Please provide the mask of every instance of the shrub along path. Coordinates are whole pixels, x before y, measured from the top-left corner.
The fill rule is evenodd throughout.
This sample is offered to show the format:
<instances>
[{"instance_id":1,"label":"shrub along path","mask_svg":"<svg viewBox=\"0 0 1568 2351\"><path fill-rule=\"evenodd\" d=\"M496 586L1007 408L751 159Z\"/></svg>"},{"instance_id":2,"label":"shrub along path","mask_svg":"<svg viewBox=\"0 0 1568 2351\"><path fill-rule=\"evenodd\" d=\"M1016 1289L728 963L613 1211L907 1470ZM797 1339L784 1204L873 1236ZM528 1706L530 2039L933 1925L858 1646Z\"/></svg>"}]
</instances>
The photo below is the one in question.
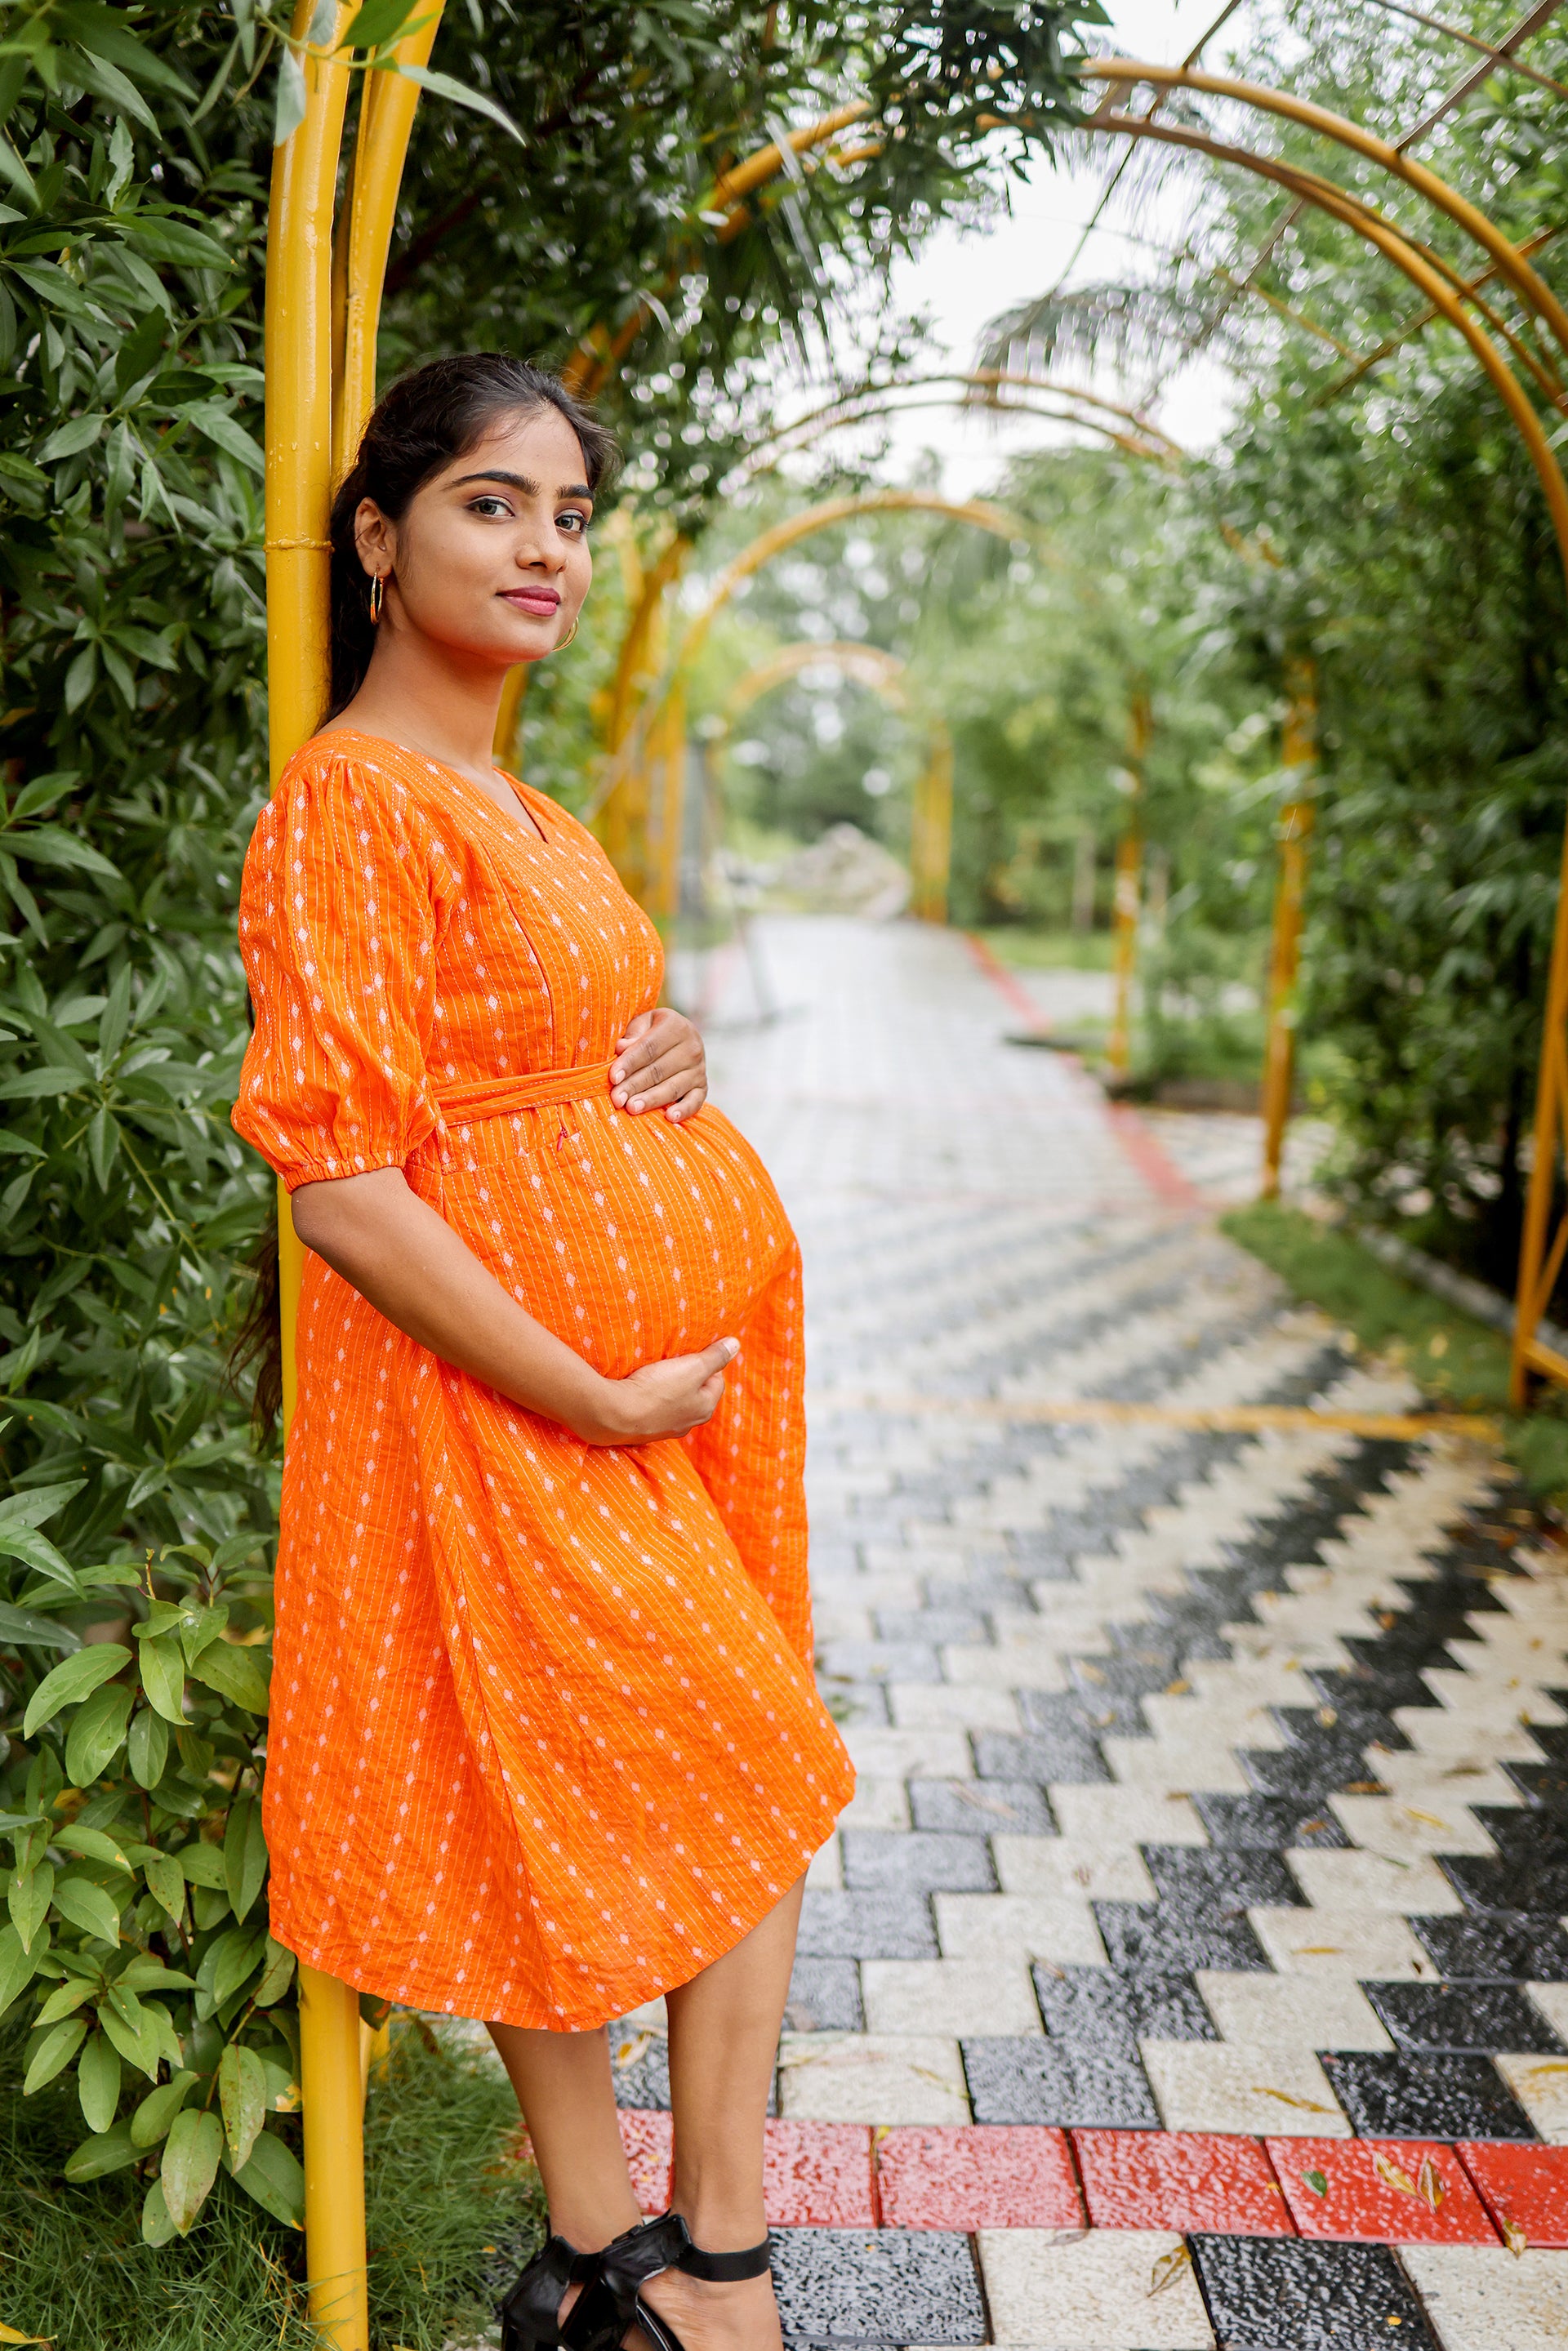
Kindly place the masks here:
<instances>
[{"instance_id":1,"label":"shrub along path","mask_svg":"<svg viewBox=\"0 0 1568 2351\"><path fill-rule=\"evenodd\" d=\"M716 992L716 1093L768 1156L807 1246L820 1671L862 1772L856 1802L814 1866L779 2072L769 2174L781 2296L793 2343L1030 2345L1040 2351L1385 2346L1545 2351L1568 2340L1568 1576L1501 1459L1475 1436L1412 1424L1416 1391L1354 1353L1230 1240L1136 1114L1109 1112L1071 1065L1000 1041L1017 1017L954 935L808 919L766 925L761 942L782 1018L754 1029L739 959ZM669 2116L659 2009L616 2034L621 2096L652 2210L666 2188Z\"/></svg>"}]
</instances>

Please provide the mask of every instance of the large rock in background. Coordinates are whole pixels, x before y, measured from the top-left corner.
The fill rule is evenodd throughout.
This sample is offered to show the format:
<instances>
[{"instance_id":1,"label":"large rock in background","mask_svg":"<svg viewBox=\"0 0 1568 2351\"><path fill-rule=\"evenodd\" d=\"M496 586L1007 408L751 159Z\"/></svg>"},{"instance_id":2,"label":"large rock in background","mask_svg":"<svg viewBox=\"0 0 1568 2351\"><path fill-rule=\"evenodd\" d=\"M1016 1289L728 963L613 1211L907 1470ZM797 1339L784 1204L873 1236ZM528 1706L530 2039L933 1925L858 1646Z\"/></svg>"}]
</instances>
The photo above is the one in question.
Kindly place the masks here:
<instances>
[{"instance_id":1,"label":"large rock in background","mask_svg":"<svg viewBox=\"0 0 1568 2351\"><path fill-rule=\"evenodd\" d=\"M770 903L800 911L848 914L876 921L893 920L906 911L912 884L906 869L882 845L848 821L832 826L818 841L794 854L773 871L766 891Z\"/></svg>"}]
</instances>

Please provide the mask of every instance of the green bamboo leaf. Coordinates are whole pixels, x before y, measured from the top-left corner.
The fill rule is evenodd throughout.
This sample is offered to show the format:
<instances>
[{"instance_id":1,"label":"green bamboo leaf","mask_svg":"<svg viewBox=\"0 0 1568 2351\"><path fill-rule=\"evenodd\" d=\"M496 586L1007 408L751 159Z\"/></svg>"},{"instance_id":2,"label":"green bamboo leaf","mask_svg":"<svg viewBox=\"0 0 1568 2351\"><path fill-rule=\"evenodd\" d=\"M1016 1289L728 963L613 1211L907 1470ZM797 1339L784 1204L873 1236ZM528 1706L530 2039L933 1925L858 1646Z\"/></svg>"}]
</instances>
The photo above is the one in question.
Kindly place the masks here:
<instances>
[{"instance_id":1,"label":"green bamboo leaf","mask_svg":"<svg viewBox=\"0 0 1568 2351\"><path fill-rule=\"evenodd\" d=\"M131 2122L123 2121L78 2146L68 2158L64 2168L66 2179L77 2183L102 2177L137 2162L142 2151L132 2140Z\"/></svg>"},{"instance_id":2,"label":"green bamboo leaf","mask_svg":"<svg viewBox=\"0 0 1568 2351\"><path fill-rule=\"evenodd\" d=\"M83 1698L122 1669L130 1661L130 1652L119 1644L106 1643L82 1648L53 1668L35 1690L24 1718L23 1736L30 1739L36 1730L54 1719L63 1706ZM0 1549L5 1548L7 1538L5 1529L0 1529Z\"/></svg>"},{"instance_id":3,"label":"green bamboo leaf","mask_svg":"<svg viewBox=\"0 0 1568 2351\"><path fill-rule=\"evenodd\" d=\"M66 1769L71 1786L89 1789L102 1777L123 1743L133 1694L128 1686L117 1685L98 1690L78 1708L70 1727L66 1750ZM93 1835L94 1832L78 1832L78 1835ZM110 1841L104 1837L99 1841L107 1846Z\"/></svg>"},{"instance_id":4,"label":"green bamboo leaf","mask_svg":"<svg viewBox=\"0 0 1568 2351\"><path fill-rule=\"evenodd\" d=\"M226 1888L235 1918L243 1921L259 1894L267 1874L267 1855L259 1801L252 1797L241 1797L230 1808L224 1849Z\"/></svg>"},{"instance_id":5,"label":"green bamboo leaf","mask_svg":"<svg viewBox=\"0 0 1568 2351\"><path fill-rule=\"evenodd\" d=\"M386 45L409 28L409 22L422 4L422 0L363 0L342 37L340 47L345 50L372 50Z\"/></svg>"},{"instance_id":6,"label":"green bamboo leaf","mask_svg":"<svg viewBox=\"0 0 1568 2351\"><path fill-rule=\"evenodd\" d=\"M225 2049L218 2069L220 2105L230 2159L236 2172L247 2163L267 2114L267 2084L261 2060L255 2051L232 2041Z\"/></svg>"},{"instance_id":7,"label":"green bamboo leaf","mask_svg":"<svg viewBox=\"0 0 1568 2351\"><path fill-rule=\"evenodd\" d=\"M166 1721L183 1726L184 1678L181 1649L177 1638L166 1635L139 1642L141 1685L150 1704Z\"/></svg>"},{"instance_id":8,"label":"green bamboo leaf","mask_svg":"<svg viewBox=\"0 0 1568 2351\"><path fill-rule=\"evenodd\" d=\"M140 2152L158 2143L167 2135L174 2117L201 2077L194 2071L183 2070L176 2073L169 2082L152 2091L136 2108L129 2126L131 2141Z\"/></svg>"},{"instance_id":9,"label":"green bamboo leaf","mask_svg":"<svg viewBox=\"0 0 1568 2351\"><path fill-rule=\"evenodd\" d=\"M48 1485L17 1489L0 1500L0 1530L19 1526L38 1527L46 1523L82 1489L87 1480L78 1479Z\"/></svg>"},{"instance_id":10,"label":"green bamboo leaf","mask_svg":"<svg viewBox=\"0 0 1568 2351\"><path fill-rule=\"evenodd\" d=\"M63 870L85 872L108 880L120 880L119 871L106 856L60 826L47 824L6 835L7 845L15 855L26 857L36 862Z\"/></svg>"},{"instance_id":11,"label":"green bamboo leaf","mask_svg":"<svg viewBox=\"0 0 1568 2351\"><path fill-rule=\"evenodd\" d=\"M65 1625L35 1611L26 1611L0 1602L0 1646L53 1648L70 1653L81 1646L79 1636Z\"/></svg>"},{"instance_id":12,"label":"green bamboo leaf","mask_svg":"<svg viewBox=\"0 0 1568 2351\"><path fill-rule=\"evenodd\" d=\"M187 2110L176 2115L167 2136L159 2176L168 2213L177 2233L187 2234L215 2179L223 2144L223 2128L216 2113Z\"/></svg>"},{"instance_id":13,"label":"green bamboo leaf","mask_svg":"<svg viewBox=\"0 0 1568 2351\"><path fill-rule=\"evenodd\" d=\"M26 1527L0 1524L0 1556L17 1558L28 1566L71 1589L76 1589L76 1578L69 1563L41 1531ZM26 1376L31 1365L13 1368L10 1376L14 1383Z\"/></svg>"},{"instance_id":14,"label":"green bamboo leaf","mask_svg":"<svg viewBox=\"0 0 1568 2351\"><path fill-rule=\"evenodd\" d=\"M73 2059L86 2036L86 2021L78 2017L67 2020L50 2029L37 2046L27 2068L23 2085L24 2096L31 2096L55 2078Z\"/></svg>"},{"instance_id":15,"label":"green bamboo leaf","mask_svg":"<svg viewBox=\"0 0 1568 2351\"><path fill-rule=\"evenodd\" d=\"M7 1924L0 1932L0 2015L4 2015L34 1979L41 1951L35 1955L30 1952L13 1924Z\"/></svg>"},{"instance_id":16,"label":"green bamboo leaf","mask_svg":"<svg viewBox=\"0 0 1568 2351\"><path fill-rule=\"evenodd\" d=\"M95 2134L107 2131L112 2124L119 2100L121 2077L121 2062L119 2051L99 2032L89 2036L78 2062L78 2097L85 2121Z\"/></svg>"},{"instance_id":17,"label":"green bamboo leaf","mask_svg":"<svg viewBox=\"0 0 1568 2351\"><path fill-rule=\"evenodd\" d=\"M95 1113L89 1126L87 1136L89 1162L100 1190L107 1191L113 1165L120 1148L120 1132L118 1123L107 1105Z\"/></svg>"},{"instance_id":18,"label":"green bamboo leaf","mask_svg":"<svg viewBox=\"0 0 1568 2351\"><path fill-rule=\"evenodd\" d=\"M69 68L72 77L118 111L131 117L157 137L159 128L157 120L129 78L113 65L101 58L88 56L78 51L71 59Z\"/></svg>"},{"instance_id":19,"label":"green bamboo leaf","mask_svg":"<svg viewBox=\"0 0 1568 2351\"><path fill-rule=\"evenodd\" d=\"M11 1920L24 1949L30 1952L39 1929L44 1925L53 1896L56 1871L47 1861L41 1861L30 1871L15 1873L6 1898Z\"/></svg>"},{"instance_id":20,"label":"green bamboo leaf","mask_svg":"<svg viewBox=\"0 0 1568 2351\"><path fill-rule=\"evenodd\" d=\"M493 121L523 146L528 144L525 135L501 107L480 92L445 74L405 64L373 70L393 70L436 96L469 109Z\"/></svg>"},{"instance_id":21,"label":"green bamboo leaf","mask_svg":"<svg viewBox=\"0 0 1568 2351\"><path fill-rule=\"evenodd\" d=\"M54 1908L68 1921L97 1939L117 1946L120 1940L120 1911L110 1895L91 1879L67 1874L57 1880L53 1897Z\"/></svg>"},{"instance_id":22,"label":"green bamboo leaf","mask_svg":"<svg viewBox=\"0 0 1568 2351\"><path fill-rule=\"evenodd\" d=\"M85 414L67 421L57 428L38 452L39 462L45 465L77 455L97 443L108 419L100 413Z\"/></svg>"},{"instance_id":23,"label":"green bamboo leaf","mask_svg":"<svg viewBox=\"0 0 1568 2351\"><path fill-rule=\"evenodd\" d=\"M141 213L122 216L126 234L140 252L163 266L233 269L234 257L225 247L210 235L184 222L174 218Z\"/></svg>"},{"instance_id":24,"label":"green bamboo leaf","mask_svg":"<svg viewBox=\"0 0 1568 2351\"><path fill-rule=\"evenodd\" d=\"M213 403L203 402L190 406L183 412L186 420L217 446L258 475L264 471L265 460L261 447L228 411Z\"/></svg>"},{"instance_id":25,"label":"green bamboo leaf","mask_svg":"<svg viewBox=\"0 0 1568 2351\"><path fill-rule=\"evenodd\" d=\"M275 2132L264 2129L256 2140L248 2161L233 2174L237 2183L275 2218L298 2230L304 2226L304 2177L302 2168L290 2148Z\"/></svg>"},{"instance_id":26,"label":"green bamboo leaf","mask_svg":"<svg viewBox=\"0 0 1568 2351\"><path fill-rule=\"evenodd\" d=\"M274 145L283 145L304 120L308 109L308 96L302 60L295 49L286 44L279 57L274 124Z\"/></svg>"},{"instance_id":27,"label":"green bamboo leaf","mask_svg":"<svg viewBox=\"0 0 1568 2351\"><path fill-rule=\"evenodd\" d=\"M147 1954L137 1958L125 1967L115 1979L115 1989L141 1993L154 1989L190 1989L193 1987L193 1979L181 1971L168 1968L154 1955Z\"/></svg>"}]
</instances>

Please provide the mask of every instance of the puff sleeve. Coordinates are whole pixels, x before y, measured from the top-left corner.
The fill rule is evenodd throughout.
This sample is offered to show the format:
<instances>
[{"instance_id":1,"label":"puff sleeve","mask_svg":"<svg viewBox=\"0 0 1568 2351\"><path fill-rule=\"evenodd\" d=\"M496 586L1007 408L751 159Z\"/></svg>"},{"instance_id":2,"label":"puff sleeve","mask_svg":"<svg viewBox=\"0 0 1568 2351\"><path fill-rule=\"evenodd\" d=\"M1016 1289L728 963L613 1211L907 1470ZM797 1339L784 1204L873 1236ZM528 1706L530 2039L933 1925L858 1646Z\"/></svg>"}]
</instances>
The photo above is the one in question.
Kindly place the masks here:
<instances>
[{"instance_id":1,"label":"puff sleeve","mask_svg":"<svg viewBox=\"0 0 1568 2351\"><path fill-rule=\"evenodd\" d=\"M240 944L256 1016L232 1121L289 1188L404 1163L438 1123L426 1063L433 1014L437 911L402 787L394 776L308 745L291 764L258 821L246 856L240 903Z\"/></svg>"}]
</instances>

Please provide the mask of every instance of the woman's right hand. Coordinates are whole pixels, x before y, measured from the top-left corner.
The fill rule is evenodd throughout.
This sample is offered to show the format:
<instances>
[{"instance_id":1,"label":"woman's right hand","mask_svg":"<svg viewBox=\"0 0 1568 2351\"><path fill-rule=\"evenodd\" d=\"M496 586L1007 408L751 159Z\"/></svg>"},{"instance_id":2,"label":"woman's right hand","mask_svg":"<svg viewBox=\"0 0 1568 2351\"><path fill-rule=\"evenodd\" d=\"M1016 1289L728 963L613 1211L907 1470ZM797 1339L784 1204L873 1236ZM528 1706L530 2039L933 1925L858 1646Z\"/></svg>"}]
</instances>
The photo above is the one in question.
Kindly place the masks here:
<instances>
[{"instance_id":1,"label":"woman's right hand","mask_svg":"<svg viewBox=\"0 0 1568 2351\"><path fill-rule=\"evenodd\" d=\"M587 1443L602 1446L632 1445L683 1436L711 1419L724 1394L724 1372L739 1353L739 1340L726 1337L699 1353L670 1358L641 1367L624 1379L601 1381L591 1411L572 1431Z\"/></svg>"}]
</instances>

